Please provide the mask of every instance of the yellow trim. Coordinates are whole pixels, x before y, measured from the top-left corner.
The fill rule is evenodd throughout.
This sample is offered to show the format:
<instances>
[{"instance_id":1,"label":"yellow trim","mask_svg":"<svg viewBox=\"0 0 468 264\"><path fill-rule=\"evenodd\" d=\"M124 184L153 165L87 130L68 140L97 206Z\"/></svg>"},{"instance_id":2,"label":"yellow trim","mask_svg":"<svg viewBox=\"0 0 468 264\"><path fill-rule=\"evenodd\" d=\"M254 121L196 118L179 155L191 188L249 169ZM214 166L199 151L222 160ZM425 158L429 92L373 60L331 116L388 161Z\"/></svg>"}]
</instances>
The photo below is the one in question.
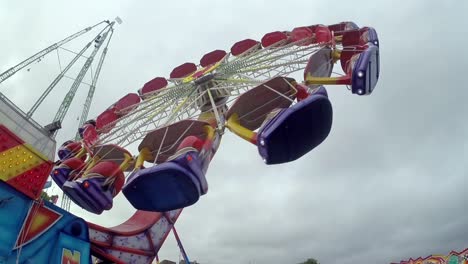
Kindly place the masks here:
<instances>
[{"instance_id":1,"label":"yellow trim","mask_svg":"<svg viewBox=\"0 0 468 264\"><path fill-rule=\"evenodd\" d=\"M341 35L339 36L335 36L335 41L338 42L342 42L343 36Z\"/></svg>"},{"instance_id":2,"label":"yellow trim","mask_svg":"<svg viewBox=\"0 0 468 264\"><path fill-rule=\"evenodd\" d=\"M87 154L86 148L81 148L80 150L76 155L77 158L80 158Z\"/></svg>"},{"instance_id":3,"label":"yellow trim","mask_svg":"<svg viewBox=\"0 0 468 264\"><path fill-rule=\"evenodd\" d=\"M341 55L341 51L339 50L334 49L332 52L332 55L333 63L336 63L339 59L340 61Z\"/></svg>"},{"instance_id":4,"label":"yellow trim","mask_svg":"<svg viewBox=\"0 0 468 264\"><path fill-rule=\"evenodd\" d=\"M204 112L199 115L198 120L203 121L208 121L215 118L214 112L212 111L208 111L210 112Z\"/></svg>"},{"instance_id":5,"label":"yellow trim","mask_svg":"<svg viewBox=\"0 0 468 264\"><path fill-rule=\"evenodd\" d=\"M228 78L223 81L234 83L254 83L259 85L263 83L262 82L258 82L254 81L251 79L240 79Z\"/></svg>"},{"instance_id":6,"label":"yellow trim","mask_svg":"<svg viewBox=\"0 0 468 264\"><path fill-rule=\"evenodd\" d=\"M215 129L213 127L206 125L204 127L205 132L207 135L206 139L209 140L213 140L213 139L215 135Z\"/></svg>"},{"instance_id":7,"label":"yellow trim","mask_svg":"<svg viewBox=\"0 0 468 264\"><path fill-rule=\"evenodd\" d=\"M138 169L142 167L144 163L144 161L148 158L152 156L151 152L148 147L143 147L145 148L141 149L139 154L137 158L137 160L135 164L135 169Z\"/></svg>"},{"instance_id":8,"label":"yellow trim","mask_svg":"<svg viewBox=\"0 0 468 264\"><path fill-rule=\"evenodd\" d=\"M208 123L212 126L215 127L217 124L217 122L215 114L213 111L208 111L210 112L204 112L199 115L198 120L203 121Z\"/></svg>"},{"instance_id":9,"label":"yellow trim","mask_svg":"<svg viewBox=\"0 0 468 264\"><path fill-rule=\"evenodd\" d=\"M314 84L321 85L325 85L336 84L337 82L337 80L329 77L315 77L307 76L306 80L305 81L306 85Z\"/></svg>"},{"instance_id":10,"label":"yellow trim","mask_svg":"<svg viewBox=\"0 0 468 264\"><path fill-rule=\"evenodd\" d=\"M24 143L23 145L30 150L33 154L37 156L41 159L45 161L48 161L49 160L48 157L47 157L40 152L36 150L33 146L27 143Z\"/></svg>"},{"instance_id":11,"label":"yellow trim","mask_svg":"<svg viewBox=\"0 0 468 264\"><path fill-rule=\"evenodd\" d=\"M32 147L31 147L26 144L15 146L0 153L0 180L6 181L25 172L34 168L48 160L47 158L38 152Z\"/></svg>"},{"instance_id":12,"label":"yellow trim","mask_svg":"<svg viewBox=\"0 0 468 264\"><path fill-rule=\"evenodd\" d=\"M256 135L256 133L242 126L239 122L239 118L237 113L233 113L229 118L226 124L226 128L227 127L235 134L247 141L252 143L252 139L254 139Z\"/></svg>"},{"instance_id":13,"label":"yellow trim","mask_svg":"<svg viewBox=\"0 0 468 264\"><path fill-rule=\"evenodd\" d=\"M216 63L212 66L208 68L202 68L196 71L190 75L186 77L182 80L183 83L187 83L193 81L195 79L194 76L196 74L201 71L203 71L203 72L202 76L208 73L213 71L214 70L221 64L222 60Z\"/></svg>"},{"instance_id":14,"label":"yellow trim","mask_svg":"<svg viewBox=\"0 0 468 264\"><path fill-rule=\"evenodd\" d=\"M122 171L125 171L130 165L133 160L132 156L127 153L124 153L124 158L125 156L124 160L119 167Z\"/></svg>"},{"instance_id":15,"label":"yellow trim","mask_svg":"<svg viewBox=\"0 0 468 264\"><path fill-rule=\"evenodd\" d=\"M92 168L99 162L101 158L99 156L95 155L87 166L85 170L82 174L83 176L81 177L86 178L86 176L89 172L91 169Z\"/></svg>"},{"instance_id":16,"label":"yellow trim","mask_svg":"<svg viewBox=\"0 0 468 264\"><path fill-rule=\"evenodd\" d=\"M308 73L305 79L305 84L308 85L314 84L319 85L326 85L341 84L339 83L345 81L346 80L342 78L344 77L314 77L309 73Z\"/></svg>"}]
</instances>

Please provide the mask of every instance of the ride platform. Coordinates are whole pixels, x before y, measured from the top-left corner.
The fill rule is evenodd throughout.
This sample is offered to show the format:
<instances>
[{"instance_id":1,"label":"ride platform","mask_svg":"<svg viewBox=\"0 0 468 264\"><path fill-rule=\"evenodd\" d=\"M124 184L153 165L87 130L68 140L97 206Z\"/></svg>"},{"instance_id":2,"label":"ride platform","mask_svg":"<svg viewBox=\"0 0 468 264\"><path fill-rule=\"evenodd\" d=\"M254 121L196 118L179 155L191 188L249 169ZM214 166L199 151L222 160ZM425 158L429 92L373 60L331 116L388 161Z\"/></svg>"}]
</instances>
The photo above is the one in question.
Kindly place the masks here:
<instances>
[{"instance_id":1,"label":"ride platform","mask_svg":"<svg viewBox=\"0 0 468 264\"><path fill-rule=\"evenodd\" d=\"M0 94L0 179L24 194L33 199L37 199L41 194L43 188L52 169L55 152L56 143L54 139L50 137L50 133L25 114L2 94Z\"/></svg>"}]
</instances>

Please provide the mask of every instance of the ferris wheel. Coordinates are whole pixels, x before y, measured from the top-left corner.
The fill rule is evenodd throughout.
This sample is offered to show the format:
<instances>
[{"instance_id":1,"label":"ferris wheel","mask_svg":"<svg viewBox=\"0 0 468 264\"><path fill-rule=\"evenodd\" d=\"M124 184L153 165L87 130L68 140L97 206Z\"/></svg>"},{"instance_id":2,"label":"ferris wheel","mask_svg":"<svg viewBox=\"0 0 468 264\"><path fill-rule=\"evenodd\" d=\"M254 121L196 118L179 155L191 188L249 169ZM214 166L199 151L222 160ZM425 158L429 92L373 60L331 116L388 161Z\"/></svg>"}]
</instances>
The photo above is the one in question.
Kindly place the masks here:
<instances>
[{"instance_id":1,"label":"ferris wheel","mask_svg":"<svg viewBox=\"0 0 468 264\"><path fill-rule=\"evenodd\" d=\"M88 211L99 214L103 211L111 209L113 197L121 191L135 208L140 210L162 212L183 208L193 204L209 190L206 175L209 164L219 146L226 128L241 138L255 145L260 156L266 164L276 164L294 161L321 144L329 134L332 124L332 107L324 84L347 86L353 95L370 95L375 87L379 76L379 41L375 30L370 27L359 28L353 22L345 22L334 25L317 25L298 27L288 31L276 31L265 34L260 40L247 39L234 43L229 51L215 50L202 56L198 64L187 62L173 69L168 78L156 77L148 82L136 92L127 94L79 129L81 140L65 142L58 153L61 160L51 175L56 182L73 201ZM138 144L138 153L131 153L127 148L133 144ZM335 74L333 69L338 62L343 74ZM302 77L297 80L291 77L295 73L301 73Z\"/></svg>"},{"instance_id":2,"label":"ferris wheel","mask_svg":"<svg viewBox=\"0 0 468 264\"><path fill-rule=\"evenodd\" d=\"M102 67L107 55L109 45L113 36L115 23L121 24L122 20L117 16L115 21L105 20L85 28L51 45L29 57L18 64L8 69L0 74L0 84L25 68L28 72L33 63L40 63L44 57L55 51L57 52L58 63L60 67L60 72L47 87L36 101L32 105L29 110L24 112L20 109L15 107L18 112L26 118L29 122L33 122L35 127L42 127L33 120L34 115L37 111L44 103L47 97L51 96L54 89L59 85L64 83L63 79L72 79L73 82L61 103L53 119L49 124L44 126L47 133L46 137L55 138L67 114L80 86L89 85L88 93L84 103L77 127L81 126L87 119ZM65 48L67 44L76 42L80 38L82 39L92 34L91 38L79 51L75 51ZM73 55L72 59L62 67L60 56L60 51L69 53ZM55 143L47 143L46 146L36 146L39 150L47 152L54 152ZM70 208L70 199L65 194L62 198L61 207L68 211ZM86 58L76 76L72 77L71 69L75 66L80 64L82 58ZM91 74L91 83L86 83L84 79L87 73ZM97 66L93 72L92 65L96 58L98 58ZM7 97L0 93L0 96L3 100L8 101ZM11 101L9 104L14 105Z\"/></svg>"},{"instance_id":3,"label":"ferris wheel","mask_svg":"<svg viewBox=\"0 0 468 264\"><path fill-rule=\"evenodd\" d=\"M210 163L220 146L223 134L231 132L252 145L252 149L268 165L292 162L302 157L325 141L331 131L333 118L332 106L327 91L332 84L347 88L342 91L361 96L370 95L376 86L380 74L379 41L376 31L370 27L358 27L354 22L344 22L332 25L314 25L297 27L291 30L269 32L258 40L246 39L234 43L228 51L220 49L204 54L197 63L187 62L173 69L168 77L155 77L138 90L127 94L105 109L92 120L87 118L99 75L116 22L121 23L120 19L111 22L106 20L76 33L56 43L0 74L1 82L66 43L100 26L104 26L58 75L26 114L0 93L0 195L0 203L7 203L13 198L2 198L5 192L25 201L14 204L30 208L14 217L2 219L1 231L8 235L0 244L0 255L10 260L15 257L25 263L32 259L45 261L61 250L63 259L75 261L75 249L84 253L76 258L86 264L90 254L104 261L119 263L152 263L168 234L172 230L186 262L188 258L174 226L183 208L192 205L208 192L207 174ZM125 222L115 227L109 228L87 222L40 200L40 192L49 174L64 193L61 206L68 210L71 201L88 211L97 214L114 207L113 198L121 192L137 211ZM61 79L84 52L93 47L92 51L76 77L51 123L43 128L32 120L32 116ZM54 164L55 137L86 74L103 46L78 126L77 136L61 144ZM55 247L46 249L49 239L53 239ZM32 222L37 230L30 231ZM14 223L24 222L23 226Z\"/></svg>"}]
</instances>

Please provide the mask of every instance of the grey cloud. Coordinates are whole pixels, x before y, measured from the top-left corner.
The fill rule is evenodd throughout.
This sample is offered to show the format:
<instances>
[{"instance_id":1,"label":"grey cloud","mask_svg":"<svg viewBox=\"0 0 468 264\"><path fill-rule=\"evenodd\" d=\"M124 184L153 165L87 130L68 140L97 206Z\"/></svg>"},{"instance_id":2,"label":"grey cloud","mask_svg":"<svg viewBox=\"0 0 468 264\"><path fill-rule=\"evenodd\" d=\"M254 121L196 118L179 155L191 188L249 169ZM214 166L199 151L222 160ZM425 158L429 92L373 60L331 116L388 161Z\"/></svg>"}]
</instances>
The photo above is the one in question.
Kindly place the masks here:
<instances>
[{"instance_id":1,"label":"grey cloud","mask_svg":"<svg viewBox=\"0 0 468 264\"><path fill-rule=\"evenodd\" d=\"M244 38L260 38L265 32L318 23L328 24L345 20L375 27L381 40L381 78L375 93L369 97L355 97L343 87L328 87L334 110L334 124L329 138L315 150L293 163L276 166L264 166L254 147L228 133L207 174L210 190L197 204L184 210L176 226L190 257L204 263L296 263L313 256L323 263L386 263L414 257L445 253L467 247L468 216L466 210L468 127L466 122L468 90L463 87L467 56L462 44L466 43L464 12L468 7L464 1L314 1L204 1L193 3L170 1L166 3L125 1L118 4L112 1L98 3L82 1L71 4L51 1L36 5L18 1L0 6L0 23L12 25L1 35L6 39L0 52L1 70L48 44L101 19L120 15L125 21L116 31L102 75L91 114L96 115L125 93L136 90L154 76L168 76L173 67L187 61L197 62L204 53L219 48L228 50L233 43ZM25 73L0 87L8 95L27 106L39 96L40 89L24 91L41 80L48 81L35 68L30 79ZM117 197L115 209L100 216L88 214L74 206L71 211L89 220L107 226L116 225L130 216L133 210L121 194ZM161 258L177 259L178 249L170 236L160 253ZM54 99L48 102L46 111L55 112ZM52 59L46 68L50 72L57 72ZM66 131L59 138L59 142L75 133ZM46 121L51 113L42 113L37 118ZM71 111L79 113L79 102L75 102ZM74 117L67 120L67 127L74 127Z\"/></svg>"}]
</instances>

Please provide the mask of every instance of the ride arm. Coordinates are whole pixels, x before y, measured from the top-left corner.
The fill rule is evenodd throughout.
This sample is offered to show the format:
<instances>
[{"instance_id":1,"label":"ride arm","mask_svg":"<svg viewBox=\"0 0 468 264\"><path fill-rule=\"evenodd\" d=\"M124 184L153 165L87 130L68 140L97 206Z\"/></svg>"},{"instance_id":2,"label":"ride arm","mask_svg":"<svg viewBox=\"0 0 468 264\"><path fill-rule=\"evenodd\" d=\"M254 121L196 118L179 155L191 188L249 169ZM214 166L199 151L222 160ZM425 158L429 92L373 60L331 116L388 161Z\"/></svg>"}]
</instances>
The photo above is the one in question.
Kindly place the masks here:
<instances>
[{"instance_id":1,"label":"ride arm","mask_svg":"<svg viewBox=\"0 0 468 264\"><path fill-rule=\"evenodd\" d=\"M72 40L80 36L101 24L106 21L102 21L92 26L86 28L69 36L62 40L42 50L30 57L16 65L10 68L6 71L0 74L0 83L4 81L13 75L20 70L24 68L34 62L40 59L52 51Z\"/></svg>"},{"instance_id":2,"label":"ride arm","mask_svg":"<svg viewBox=\"0 0 468 264\"><path fill-rule=\"evenodd\" d=\"M143 167L144 162L147 158L151 157L151 152L148 147L143 147L145 148L141 149L136 161L135 166L135 170L137 170Z\"/></svg>"},{"instance_id":3,"label":"ride arm","mask_svg":"<svg viewBox=\"0 0 468 264\"><path fill-rule=\"evenodd\" d=\"M205 126L204 127L205 132L207 135L205 141L202 147L202 149L208 152L214 152L212 153L213 155L215 151L216 150L212 149L213 145L213 142L215 138L215 129L211 126L207 125Z\"/></svg>"},{"instance_id":4,"label":"ride arm","mask_svg":"<svg viewBox=\"0 0 468 264\"><path fill-rule=\"evenodd\" d=\"M132 156L127 153L124 153L124 160L119 167L122 171L125 171L130 165L133 160Z\"/></svg>"},{"instance_id":5,"label":"ride arm","mask_svg":"<svg viewBox=\"0 0 468 264\"><path fill-rule=\"evenodd\" d=\"M112 22L107 28L106 26L106 31L102 35L102 41L98 42L91 54L87 59L85 63L78 74L69 90L61 104L53 120L54 122L57 121L62 122L66 115L75 96L77 90L90 67L93 61L95 56L101 47L103 42L105 41L109 33L112 29L114 22ZM53 136L55 137L57 130Z\"/></svg>"},{"instance_id":6,"label":"ride arm","mask_svg":"<svg viewBox=\"0 0 468 264\"><path fill-rule=\"evenodd\" d=\"M82 158L85 154L86 156L87 152L86 148L82 147L78 153L77 153L75 157L78 158Z\"/></svg>"},{"instance_id":7,"label":"ride arm","mask_svg":"<svg viewBox=\"0 0 468 264\"><path fill-rule=\"evenodd\" d=\"M80 127L84 124L87 119L91 104L94 94L99 76L108 50L108 47L113 35L113 29L111 29L110 35L108 39L107 38L107 43L103 50L103 51L100 56L98 64L93 77L91 85L89 89L87 97L85 102L83 111L80 119L79 124ZM77 133L75 137L76 140L79 139L79 133Z\"/></svg>"},{"instance_id":8,"label":"ride arm","mask_svg":"<svg viewBox=\"0 0 468 264\"><path fill-rule=\"evenodd\" d=\"M243 139L255 145L257 145L257 133L247 128L246 128L240 124L238 114L234 113L228 119L226 126L229 129L235 134L242 138Z\"/></svg>"},{"instance_id":9,"label":"ride arm","mask_svg":"<svg viewBox=\"0 0 468 264\"><path fill-rule=\"evenodd\" d=\"M341 55L341 51L336 49L332 51L333 64L334 63L336 63L339 59L340 61Z\"/></svg>"},{"instance_id":10,"label":"ride arm","mask_svg":"<svg viewBox=\"0 0 468 264\"><path fill-rule=\"evenodd\" d=\"M84 172L82 177L85 178L88 174L91 169L92 168L98 163L101 158L99 156L95 155L91 160L89 164L87 166Z\"/></svg>"},{"instance_id":11,"label":"ride arm","mask_svg":"<svg viewBox=\"0 0 468 264\"><path fill-rule=\"evenodd\" d=\"M351 83L351 77L352 76L348 75L337 77L315 77L308 73L305 79L305 84L308 85L350 85ZM332 55L331 53L332 57L333 63L336 63L341 57L341 51L337 50L333 50Z\"/></svg>"},{"instance_id":12,"label":"ride arm","mask_svg":"<svg viewBox=\"0 0 468 264\"><path fill-rule=\"evenodd\" d=\"M308 74L305 79L305 84L308 85L350 85L351 83L351 78L349 75L337 77L313 77L312 75Z\"/></svg>"}]
</instances>

